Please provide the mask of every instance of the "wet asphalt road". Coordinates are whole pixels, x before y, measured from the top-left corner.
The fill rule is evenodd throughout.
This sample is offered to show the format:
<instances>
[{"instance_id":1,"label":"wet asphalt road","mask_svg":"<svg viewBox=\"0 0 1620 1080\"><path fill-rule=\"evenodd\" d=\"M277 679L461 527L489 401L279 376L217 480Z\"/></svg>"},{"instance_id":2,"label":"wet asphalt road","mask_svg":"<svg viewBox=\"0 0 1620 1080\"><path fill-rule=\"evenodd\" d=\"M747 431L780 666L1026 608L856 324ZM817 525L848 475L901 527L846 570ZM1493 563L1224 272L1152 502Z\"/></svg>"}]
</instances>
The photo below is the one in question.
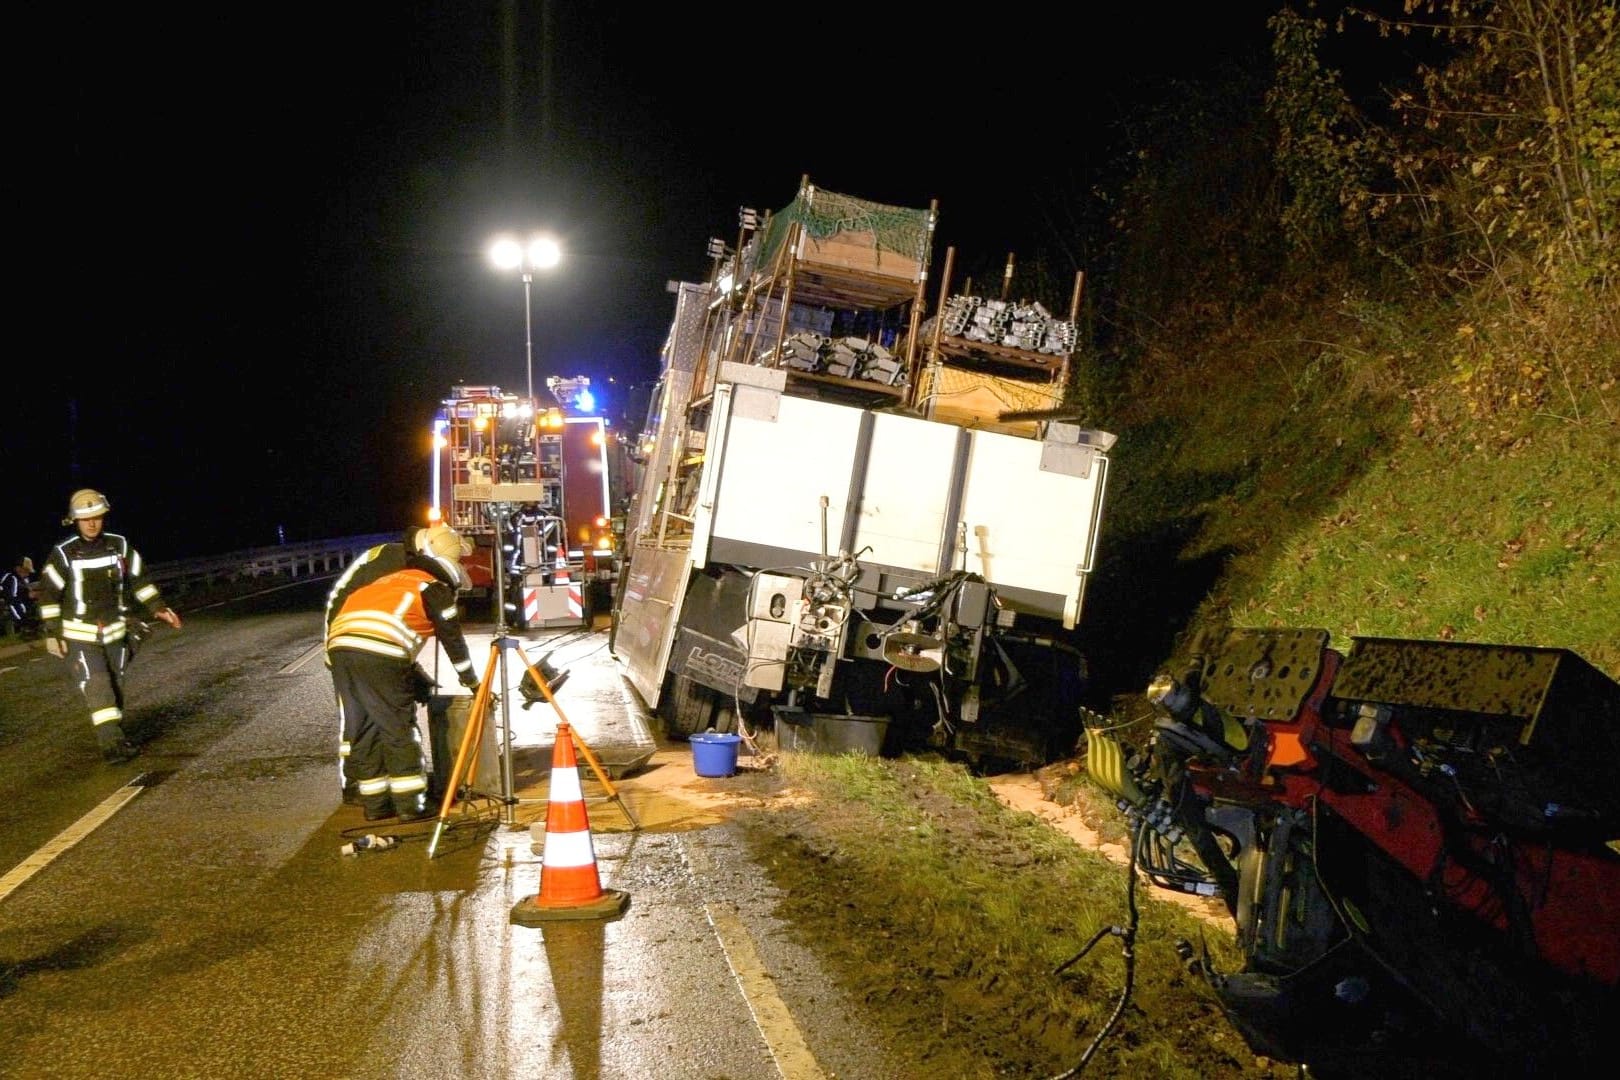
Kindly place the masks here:
<instances>
[{"instance_id":1,"label":"wet asphalt road","mask_svg":"<svg viewBox=\"0 0 1620 1080\"><path fill-rule=\"evenodd\" d=\"M657 827L657 807L636 797L642 829L628 829L613 803L589 800L592 823L615 815L614 829L592 828L603 885L631 895L623 917L514 925L511 909L540 889L540 861L528 824L543 815L555 721L548 708L511 709L517 803L482 802L452 811L434 859L427 859L429 825L393 826L404 842L390 851L344 858L339 845L370 827L338 795L332 691L317 646L321 583L185 614L185 630L158 632L129 673L129 730L144 752L126 766L104 766L65 668L36 649L0 648L0 875L0 1035L0 1077L689 1077L693 1080L900 1076L836 990L771 915L771 894L724 823L679 832ZM606 646L606 632L547 630L520 635L572 672L557 696L570 721L607 764L657 747ZM75 828L110 797L128 800L91 832L49 858ZM489 651L487 632L473 644L481 666ZM622 796L636 788L635 772L619 782Z\"/></svg>"}]
</instances>

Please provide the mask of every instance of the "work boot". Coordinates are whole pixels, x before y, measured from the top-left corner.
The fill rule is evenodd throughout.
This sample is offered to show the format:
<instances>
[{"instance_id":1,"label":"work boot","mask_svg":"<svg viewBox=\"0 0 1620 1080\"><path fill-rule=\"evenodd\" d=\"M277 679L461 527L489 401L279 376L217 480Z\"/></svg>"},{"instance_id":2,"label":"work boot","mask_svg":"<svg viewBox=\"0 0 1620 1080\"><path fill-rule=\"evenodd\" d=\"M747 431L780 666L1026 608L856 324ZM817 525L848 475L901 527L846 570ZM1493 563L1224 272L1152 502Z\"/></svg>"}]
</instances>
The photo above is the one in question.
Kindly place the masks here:
<instances>
[{"instance_id":1,"label":"work boot","mask_svg":"<svg viewBox=\"0 0 1620 1080\"><path fill-rule=\"evenodd\" d=\"M396 816L395 812L391 806L385 804L379 807L363 806L363 816L365 821L376 821L391 818Z\"/></svg>"},{"instance_id":2,"label":"work boot","mask_svg":"<svg viewBox=\"0 0 1620 1080\"><path fill-rule=\"evenodd\" d=\"M394 805L398 817L401 822L418 821L431 815L422 795L418 795L413 799L396 800Z\"/></svg>"},{"instance_id":3,"label":"work boot","mask_svg":"<svg viewBox=\"0 0 1620 1080\"><path fill-rule=\"evenodd\" d=\"M139 752L139 748L127 738L123 730L117 723L113 722L96 727L95 733L104 761L110 764L120 764L136 756Z\"/></svg>"},{"instance_id":4,"label":"work boot","mask_svg":"<svg viewBox=\"0 0 1620 1080\"><path fill-rule=\"evenodd\" d=\"M138 747L127 739L121 739L117 743L107 745L102 748L102 755L105 763L116 765L123 763L137 756L140 751Z\"/></svg>"}]
</instances>

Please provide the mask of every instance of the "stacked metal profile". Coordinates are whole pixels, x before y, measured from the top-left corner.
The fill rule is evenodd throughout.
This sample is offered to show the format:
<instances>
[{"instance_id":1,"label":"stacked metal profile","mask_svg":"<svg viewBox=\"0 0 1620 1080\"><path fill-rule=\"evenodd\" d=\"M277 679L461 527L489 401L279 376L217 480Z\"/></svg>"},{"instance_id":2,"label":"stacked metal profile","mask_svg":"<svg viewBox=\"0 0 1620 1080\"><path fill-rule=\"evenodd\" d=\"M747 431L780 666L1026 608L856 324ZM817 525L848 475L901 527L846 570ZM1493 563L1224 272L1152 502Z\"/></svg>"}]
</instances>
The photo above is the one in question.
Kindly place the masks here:
<instances>
[{"instance_id":1,"label":"stacked metal profile","mask_svg":"<svg viewBox=\"0 0 1620 1080\"><path fill-rule=\"evenodd\" d=\"M829 338L813 331L798 331L785 338L775 358L777 366L813 373L874 382L892 386L905 380L902 361L881 344L863 338L850 336Z\"/></svg>"},{"instance_id":2,"label":"stacked metal profile","mask_svg":"<svg viewBox=\"0 0 1620 1080\"><path fill-rule=\"evenodd\" d=\"M986 299L960 293L947 299L942 330L947 336L1050 355L1063 356L1073 352L1077 340L1074 323L1056 319L1039 303L1028 304Z\"/></svg>"}]
</instances>

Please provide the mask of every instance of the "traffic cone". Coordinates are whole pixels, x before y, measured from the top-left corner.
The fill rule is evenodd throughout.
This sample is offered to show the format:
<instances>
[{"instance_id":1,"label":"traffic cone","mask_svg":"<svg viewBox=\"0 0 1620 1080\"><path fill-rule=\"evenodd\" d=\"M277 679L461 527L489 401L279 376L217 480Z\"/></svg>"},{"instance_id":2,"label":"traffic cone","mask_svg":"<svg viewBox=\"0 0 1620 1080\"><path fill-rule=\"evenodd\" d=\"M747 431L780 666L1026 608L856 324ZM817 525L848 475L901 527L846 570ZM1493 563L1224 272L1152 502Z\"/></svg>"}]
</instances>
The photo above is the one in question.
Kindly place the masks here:
<instances>
[{"instance_id":1,"label":"traffic cone","mask_svg":"<svg viewBox=\"0 0 1620 1080\"><path fill-rule=\"evenodd\" d=\"M552 764L540 893L520 900L510 912L511 922L533 926L549 920L600 918L621 915L629 902L629 894L601 886L569 723L561 721L558 726Z\"/></svg>"}]
</instances>

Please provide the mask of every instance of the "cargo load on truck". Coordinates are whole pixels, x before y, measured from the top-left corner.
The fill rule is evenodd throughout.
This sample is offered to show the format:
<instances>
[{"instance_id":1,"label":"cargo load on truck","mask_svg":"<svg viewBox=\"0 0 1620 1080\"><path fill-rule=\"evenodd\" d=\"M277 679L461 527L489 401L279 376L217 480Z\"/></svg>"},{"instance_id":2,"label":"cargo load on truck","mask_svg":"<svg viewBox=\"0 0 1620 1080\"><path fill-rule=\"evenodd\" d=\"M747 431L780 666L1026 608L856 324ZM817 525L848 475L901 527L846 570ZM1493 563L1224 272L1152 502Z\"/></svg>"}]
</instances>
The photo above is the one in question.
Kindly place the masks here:
<instances>
[{"instance_id":1,"label":"cargo load on truck","mask_svg":"<svg viewBox=\"0 0 1620 1080\"><path fill-rule=\"evenodd\" d=\"M717 244L708 281L678 283L660 383L639 448L645 473L630 513L613 645L633 686L674 734L769 726L782 746L888 748L930 746L971 757L1034 762L1074 748L1085 661L1072 644L1094 558L1114 436L1047 416L1031 420L1024 405L1059 401L1073 349L1070 335L1061 354L954 338L924 311L937 209L889 206L819 189L805 181L791 204L744 227L734 248ZM939 389L956 377L1006 380L1031 392L1012 401L1020 409L952 410Z\"/></svg>"}]
</instances>

